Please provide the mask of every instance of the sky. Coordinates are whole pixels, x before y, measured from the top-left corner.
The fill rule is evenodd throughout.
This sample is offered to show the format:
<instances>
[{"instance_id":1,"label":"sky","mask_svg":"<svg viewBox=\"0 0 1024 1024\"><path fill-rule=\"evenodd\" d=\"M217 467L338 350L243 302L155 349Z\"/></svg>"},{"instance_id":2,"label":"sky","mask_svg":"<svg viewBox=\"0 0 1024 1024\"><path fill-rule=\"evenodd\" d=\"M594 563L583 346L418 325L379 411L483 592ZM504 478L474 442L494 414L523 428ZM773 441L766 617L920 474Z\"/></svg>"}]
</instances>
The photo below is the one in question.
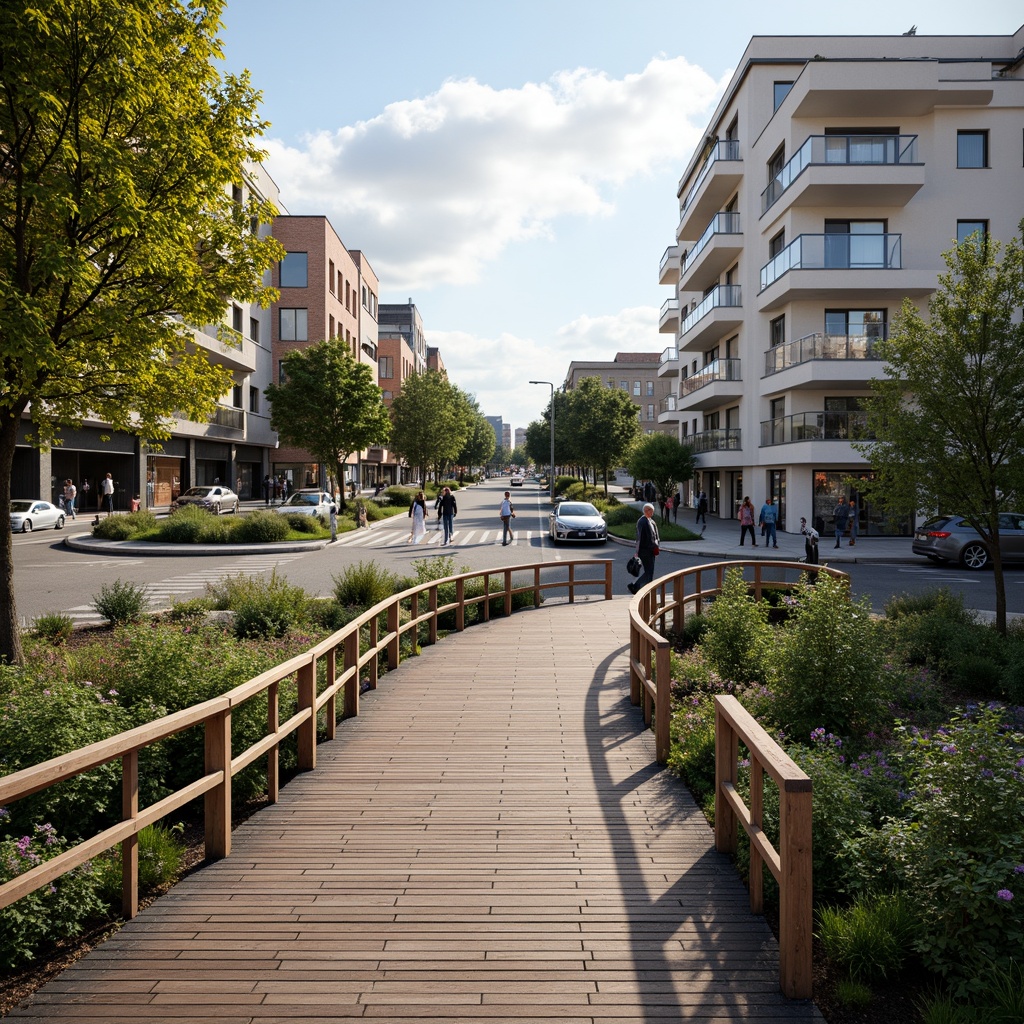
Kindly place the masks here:
<instances>
[{"instance_id":1,"label":"sky","mask_svg":"<svg viewBox=\"0 0 1024 1024\"><path fill-rule=\"evenodd\" d=\"M735 0L725 5L674 0L304 0L228 0L223 19L224 71L247 71L263 98L265 164L289 214L326 215L347 248L362 250L379 277L381 303L415 301L430 345L439 347L451 381L477 398L481 411L520 428L541 417L551 392L530 379L562 384L573 359L610 360L620 352L660 352L674 341L657 330L659 308L673 290L658 284L658 265L678 222L677 183L751 35L899 35L917 24L917 35L1012 34L1024 19L1018 0L931 0L926 4L900 0L818 3Z\"/></svg>"}]
</instances>

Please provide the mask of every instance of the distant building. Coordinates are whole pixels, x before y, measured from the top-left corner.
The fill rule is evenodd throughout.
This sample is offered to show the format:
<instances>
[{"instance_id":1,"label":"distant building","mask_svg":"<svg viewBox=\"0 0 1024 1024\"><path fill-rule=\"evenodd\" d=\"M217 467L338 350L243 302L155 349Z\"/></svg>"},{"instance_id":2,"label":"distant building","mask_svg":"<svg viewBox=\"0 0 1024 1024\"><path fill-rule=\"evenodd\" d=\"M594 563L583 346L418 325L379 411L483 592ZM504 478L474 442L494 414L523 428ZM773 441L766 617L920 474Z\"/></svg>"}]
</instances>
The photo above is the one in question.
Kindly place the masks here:
<instances>
[{"instance_id":1,"label":"distant building","mask_svg":"<svg viewBox=\"0 0 1024 1024\"><path fill-rule=\"evenodd\" d=\"M515 428L514 435L514 448L525 448L526 440L526 428Z\"/></svg>"},{"instance_id":2,"label":"distant building","mask_svg":"<svg viewBox=\"0 0 1024 1024\"><path fill-rule=\"evenodd\" d=\"M495 433L495 440L496 450L494 458L498 459L498 451L503 444L504 429L503 428L503 421L501 416L485 416L486 421L490 424Z\"/></svg>"}]
</instances>

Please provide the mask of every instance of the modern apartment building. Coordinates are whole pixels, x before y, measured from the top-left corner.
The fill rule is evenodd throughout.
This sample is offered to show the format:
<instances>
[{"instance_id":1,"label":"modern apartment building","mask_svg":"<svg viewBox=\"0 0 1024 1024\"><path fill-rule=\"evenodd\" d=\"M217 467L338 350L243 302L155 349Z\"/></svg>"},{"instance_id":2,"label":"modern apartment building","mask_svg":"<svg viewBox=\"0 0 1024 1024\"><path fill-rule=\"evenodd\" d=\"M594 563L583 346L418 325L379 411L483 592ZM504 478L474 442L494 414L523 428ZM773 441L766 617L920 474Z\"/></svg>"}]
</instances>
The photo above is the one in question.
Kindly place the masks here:
<instances>
[{"instance_id":1,"label":"modern apartment building","mask_svg":"<svg viewBox=\"0 0 1024 1024\"><path fill-rule=\"evenodd\" d=\"M157 449L147 448L136 435L111 430L108 424L88 417L79 429L61 429L60 445L45 453L31 446L24 437L31 427L26 417L12 467L12 494L17 497L40 497L56 502L60 482L70 477L79 489L79 506L84 511L96 508L99 481L110 471L115 485L115 509L128 510L136 497L143 507L167 508L183 489L220 480L247 498L259 496L261 480L271 465L276 436L270 429L269 412L262 392L271 379L271 311L257 305L228 301L223 322L191 332L191 342L213 362L230 368L234 382L207 423L178 419L171 425L171 437ZM261 165L243 167L243 184L234 188L235 198L242 203L252 192L281 208L278 187ZM262 235L271 233L269 224L259 227ZM83 493L86 479L91 484L87 498Z\"/></svg>"},{"instance_id":2,"label":"modern apartment building","mask_svg":"<svg viewBox=\"0 0 1024 1024\"><path fill-rule=\"evenodd\" d=\"M977 230L1004 241L1015 235L1024 212L1024 28L1008 36L753 37L679 183L677 240L662 255L659 279L674 290L661 309L659 329L674 339L661 356L656 377L672 386L658 419L696 447L699 467L695 484L707 491L713 514L731 518L746 493L758 505L771 494L781 509L782 528L795 532L801 516L825 528L839 496L858 500L861 534L907 533L914 524L890 521L861 495L857 484L869 475L868 463L850 444L867 430L862 406L871 378L883 375L874 344L885 336L905 297L924 310L944 268L941 253Z\"/></svg>"},{"instance_id":3,"label":"modern apartment building","mask_svg":"<svg viewBox=\"0 0 1024 1024\"><path fill-rule=\"evenodd\" d=\"M277 379L281 378L282 361L291 352L332 337L345 340L355 360L371 365L376 373L378 356L378 280L363 252L347 250L326 216L282 216L274 220L273 233L288 253L274 270L273 283L279 290L279 300L273 305L272 328L273 362ZM307 451L282 445L275 450L271 472L276 480L286 479L290 490L301 487L328 487L324 466L317 463ZM351 455L342 486L365 486L359 469L369 452Z\"/></svg>"}]
</instances>

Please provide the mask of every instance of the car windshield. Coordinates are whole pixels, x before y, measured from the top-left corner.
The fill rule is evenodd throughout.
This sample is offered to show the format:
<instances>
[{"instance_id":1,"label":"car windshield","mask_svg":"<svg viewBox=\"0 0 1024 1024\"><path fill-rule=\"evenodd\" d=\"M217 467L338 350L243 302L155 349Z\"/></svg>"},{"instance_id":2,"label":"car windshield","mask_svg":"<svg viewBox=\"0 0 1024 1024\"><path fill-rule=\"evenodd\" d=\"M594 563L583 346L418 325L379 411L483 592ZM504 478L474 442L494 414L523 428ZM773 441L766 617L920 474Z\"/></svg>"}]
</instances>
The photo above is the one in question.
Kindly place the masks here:
<instances>
[{"instance_id":1,"label":"car windshield","mask_svg":"<svg viewBox=\"0 0 1024 1024\"><path fill-rule=\"evenodd\" d=\"M597 510L591 503L563 502L558 506L558 515L566 517L592 517L600 515Z\"/></svg>"},{"instance_id":2,"label":"car windshield","mask_svg":"<svg viewBox=\"0 0 1024 1024\"><path fill-rule=\"evenodd\" d=\"M305 494L297 493L288 500L287 504L294 505L315 505L319 504L319 494Z\"/></svg>"},{"instance_id":3,"label":"car windshield","mask_svg":"<svg viewBox=\"0 0 1024 1024\"><path fill-rule=\"evenodd\" d=\"M919 531L937 530L941 528L950 522L950 517L945 515L941 515L932 517L919 527Z\"/></svg>"},{"instance_id":4,"label":"car windshield","mask_svg":"<svg viewBox=\"0 0 1024 1024\"><path fill-rule=\"evenodd\" d=\"M10 504L10 509L11 513L19 513L28 512L32 506L33 502L29 500L12 500Z\"/></svg>"},{"instance_id":5,"label":"car windshield","mask_svg":"<svg viewBox=\"0 0 1024 1024\"><path fill-rule=\"evenodd\" d=\"M202 487L197 486L190 488L186 491L184 496L189 497L201 497L209 495L212 492L213 488L208 486Z\"/></svg>"}]
</instances>

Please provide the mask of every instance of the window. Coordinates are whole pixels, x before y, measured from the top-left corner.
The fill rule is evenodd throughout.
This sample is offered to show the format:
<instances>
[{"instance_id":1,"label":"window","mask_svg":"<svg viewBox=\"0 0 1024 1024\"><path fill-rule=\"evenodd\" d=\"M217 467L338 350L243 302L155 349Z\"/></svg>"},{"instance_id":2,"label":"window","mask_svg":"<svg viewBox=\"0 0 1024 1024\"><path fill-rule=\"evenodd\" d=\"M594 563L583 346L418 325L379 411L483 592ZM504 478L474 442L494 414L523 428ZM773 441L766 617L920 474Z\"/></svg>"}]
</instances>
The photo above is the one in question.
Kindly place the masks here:
<instances>
[{"instance_id":1,"label":"window","mask_svg":"<svg viewBox=\"0 0 1024 1024\"><path fill-rule=\"evenodd\" d=\"M777 110L785 99L794 84L792 81L775 81L773 87L773 110Z\"/></svg>"},{"instance_id":2,"label":"window","mask_svg":"<svg viewBox=\"0 0 1024 1024\"><path fill-rule=\"evenodd\" d=\"M241 307L234 304L232 306L232 328L240 334L242 333L243 315Z\"/></svg>"},{"instance_id":3,"label":"window","mask_svg":"<svg viewBox=\"0 0 1024 1024\"><path fill-rule=\"evenodd\" d=\"M286 383L286 374L283 360L278 360L278 382L281 386Z\"/></svg>"},{"instance_id":4,"label":"window","mask_svg":"<svg viewBox=\"0 0 1024 1024\"><path fill-rule=\"evenodd\" d=\"M774 348L785 343L785 315L782 315L770 321L770 347Z\"/></svg>"},{"instance_id":5,"label":"window","mask_svg":"<svg viewBox=\"0 0 1024 1024\"><path fill-rule=\"evenodd\" d=\"M985 168L989 167L988 158L988 130L979 131L957 131L957 168Z\"/></svg>"},{"instance_id":6,"label":"window","mask_svg":"<svg viewBox=\"0 0 1024 1024\"><path fill-rule=\"evenodd\" d=\"M620 380L620 389L628 393L629 389L629 382L626 380Z\"/></svg>"},{"instance_id":7,"label":"window","mask_svg":"<svg viewBox=\"0 0 1024 1024\"><path fill-rule=\"evenodd\" d=\"M242 385L234 385L232 389L232 406L236 408L242 408Z\"/></svg>"},{"instance_id":8,"label":"window","mask_svg":"<svg viewBox=\"0 0 1024 1024\"><path fill-rule=\"evenodd\" d=\"M958 220L956 237L958 245L962 244L973 236L978 235L977 241L983 244L987 238L988 232L988 220Z\"/></svg>"},{"instance_id":9,"label":"window","mask_svg":"<svg viewBox=\"0 0 1024 1024\"><path fill-rule=\"evenodd\" d=\"M380 356L378 360L378 371L379 379L392 379L394 375L394 360L392 356Z\"/></svg>"},{"instance_id":10,"label":"window","mask_svg":"<svg viewBox=\"0 0 1024 1024\"><path fill-rule=\"evenodd\" d=\"M306 252L287 253L280 265L280 287L307 287L308 279L307 267L308 261L308 256Z\"/></svg>"},{"instance_id":11,"label":"window","mask_svg":"<svg viewBox=\"0 0 1024 1024\"><path fill-rule=\"evenodd\" d=\"M260 393L257 387L250 386L249 391L249 411L252 413L259 413L259 401Z\"/></svg>"},{"instance_id":12,"label":"window","mask_svg":"<svg viewBox=\"0 0 1024 1024\"><path fill-rule=\"evenodd\" d=\"M636 398L641 396L641 381L635 380L633 384L633 394Z\"/></svg>"},{"instance_id":13,"label":"window","mask_svg":"<svg viewBox=\"0 0 1024 1024\"><path fill-rule=\"evenodd\" d=\"M389 390L382 390L382 399L389 402L393 397L393 392Z\"/></svg>"},{"instance_id":14,"label":"window","mask_svg":"<svg viewBox=\"0 0 1024 1024\"><path fill-rule=\"evenodd\" d=\"M646 381L646 397L654 397L654 381Z\"/></svg>"},{"instance_id":15,"label":"window","mask_svg":"<svg viewBox=\"0 0 1024 1024\"><path fill-rule=\"evenodd\" d=\"M886 337L887 309L865 310L847 310L825 309L825 334L831 336L877 339Z\"/></svg>"},{"instance_id":16,"label":"window","mask_svg":"<svg viewBox=\"0 0 1024 1024\"><path fill-rule=\"evenodd\" d=\"M614 377L607 377L607 387L610 389L614 389L615 385L615 381Z\"/></svg>"},{"instance_id":17,"label":"window","mask_svg":"<svg viewBox=\"0 0 1024 1024\"><path fill-rule=\"evenodd\" d=\"M328 284L329 290L333 295L335 291L335 266L333 260L329 260L328 277Z\"/></svg>"},{"instance_id":18,"label":"window","mask_svg":"<svg viewBox=\"0 0 1024 1024\"><path fill-rule=\"evenodd\" d=\"M249 335L252 341L258 343L259 341L259 333L260 323L258 319L250 316L249 331Z\"/></svg>"},{"instance_id":19,"label":"window","mask_svg":"<svg viewBox=\"0 0 1024 1024\"><path fill-rule=\"evenodd\" d=\"M647 417L648 421L652 421L655 419L654 410L654 404L647 404Z\"/></svg>"},{"instance_id":20,"label":"window","mask_svg":"<svg viewBox=\"0 0 1024 1024\"><path fill-rule=\"evenodd\" d=\"M785 164L785 146L783 145L778 149L768 161L767 166L768 183L772 182L779 174L782 170Z\"/></svg>"},{"instance_id":21,"label":"window","mask_svg":"<svg viewBox=\"0 0 1024 1024\"><path fill-rule=\"evenodd\" d=\"M887 269L886 220L847 221L826 219L824 225L825 236L824 263L826 268L849 268L853 269L876 268Z\"/></svg>"},{"instance_id":22,"label":"window","mask_svg":"<svg viewBox=\"0 0 1024 1024\"><path fill-rule=\"evenodd\" d=\"M770 239L769 245L769 258L773 258L779 254L785 246L785 231L783 230Z\"/></svg>"},{"instance_id":23,"label":"window","mask_svg":"<svg viewBox=\"0 0 1024 1024\"><path fill-rule=\"evenodd\" d=\"M283 308L279 310L280 316L280 341L308 341L307 324L308 311L304 308L296 309L289 309Z\"/></svg>"}]
</instances>

